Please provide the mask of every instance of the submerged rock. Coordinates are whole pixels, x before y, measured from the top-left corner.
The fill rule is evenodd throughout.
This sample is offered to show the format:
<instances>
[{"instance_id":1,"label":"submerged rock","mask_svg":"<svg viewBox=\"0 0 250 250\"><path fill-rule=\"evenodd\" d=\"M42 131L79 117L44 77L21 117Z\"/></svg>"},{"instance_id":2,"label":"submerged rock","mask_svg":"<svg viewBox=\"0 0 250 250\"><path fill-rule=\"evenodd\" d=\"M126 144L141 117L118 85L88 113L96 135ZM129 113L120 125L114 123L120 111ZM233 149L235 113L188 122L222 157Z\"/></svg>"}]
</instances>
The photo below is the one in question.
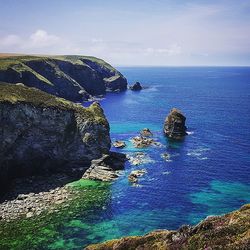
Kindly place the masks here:
<instances>
[{"instance_id":1,"label":"submerged rock","mask_svg":"<svg viewBox=\"0 0 250 250\"><path fill-rule=\"evenodd\" d=\"M148 129L150 128L145 128L140 131L140 135L144 137L148 137L153 136L152 132Z\"/></svg>"},{"instance_id":2,"label":"submerged rock","mask_svg":"<svg viewBox=\"0 0 250 250\"><path fill-rule=\"evenodd\" d=\"M186 134L186 129L187 129L185 125L186 118L182 113L181 111L175 108L173 108L167 117L164 124L164 131L165 135L172 139L174 139L178 140L183 138L187 133Z\"/></svg>"},{"instance_id":3,"label":"submerged rock","mask_svg":"<svg viewBox=\"0 0 250 250\"><path fill-rule=\"evenodd\" d=\"M114 147L117 148L122 148L126 147L126 143L123 141L116 140L113 144Z\"/></svg>"},{"instance_id":4,"label":"submerged rock","mask_svg":"<svg viewBox=\"0 0 250 250\"><path fill-rule=\"evenodd\" d=\"M136 166L139 165L150 163L154 162L149 156L149 155L143 152L137 152L133 154L128 156L129 160L129 161L131 164Z\"/></svg>"},{"instance_id":5,"label":"submerged rock","mask_svg":"<svg viewBox=\"0 0 250 250\"><path fill-rule=\"evenodd\" d=\"M142 169L140 170L135 170L130 173L128 177L128 180L132 183L136 183L138 182L138 178L142 176L146 173L147 173L146 169Z\"/></svg>"},{"instance_id":6,"label":"submerged rock","mask_svg":"<svg viewBox=\"0 0 250 250\"><path fill-rule=\"evenodd\" d=\"M73 103L46 93L40 90L12 84L0 84L0 122L1 126L0 135L0 190L8 184L13 178L53 172L62 172L74 166L77 167L88 166L91 160L101 157L102 154L108 154L111 145L109 133L109 125L99 104L94 102L88 109Z\"/></svg>"},{"instance_id":7,"label":"submerged rock","mask_svg":"<svg viewBox=\"0 0 250 250\"><path fill-rule=\"evenodd\" d=\"M156 146L160 146L162 145L158 142L157 142L152 138L145 137L141 136L135 136L137 137L133 137L131 140L134 146L134 147L139 148L143 148L148 147L152 145Z\"/></svg>"},{"instance_id":8,"label":"submerged rock","mask_svg":"<svg viewBox=\"0 0 250 250\"><path fill-rule=\"evenodd\" d=\"M85 179L97 180L106 181L110 181L114 180L119 177L119 170L123 170L125 162L127 159L125 154L113 152L110 152L110 154L106 154L101 157L101 158L94 160L92 160L90 168L85 172L82 178Z\"/></svg>"},{"instance_id":9,"label":"submerged rock","mask_svg":"<svg viewBox=\"0 0 250 250\"><path fill-rule=\"evenodd\" d=\"M141 86L140 82L138 82L134 83L131 87L130 85L130 90L137 91L142 90L142 86Z\"/></svg>"},{"instance_id":10,"label":"submerged rock","mask_svg":"<svg viewBox=\"0 0 250 250\"><path fill-rule=\"evenodd\" d=\"M166 161L170 161L171 155L168 153L162 153L161 155L161 159L162 158Z\"/></svg>"},{"instance_id":11,"label":"submerged rock","mask_svg":"<svg viewBox=\"0 0 250 250\"><path fill-rule=\"evenodd\" d=\"M195 226L182 226L178 231L160 230L154 231L143 236L132 236L91 245L85 248L85 250L121 250L126 249L130 250L135 249L152 250L165 249L163 250L180 249L208 249L206 250L215 249L250 249L250 236L249 232L250 228L250 203L233 212L220 216L210 216Z\"/></svg>"}]
</instances>

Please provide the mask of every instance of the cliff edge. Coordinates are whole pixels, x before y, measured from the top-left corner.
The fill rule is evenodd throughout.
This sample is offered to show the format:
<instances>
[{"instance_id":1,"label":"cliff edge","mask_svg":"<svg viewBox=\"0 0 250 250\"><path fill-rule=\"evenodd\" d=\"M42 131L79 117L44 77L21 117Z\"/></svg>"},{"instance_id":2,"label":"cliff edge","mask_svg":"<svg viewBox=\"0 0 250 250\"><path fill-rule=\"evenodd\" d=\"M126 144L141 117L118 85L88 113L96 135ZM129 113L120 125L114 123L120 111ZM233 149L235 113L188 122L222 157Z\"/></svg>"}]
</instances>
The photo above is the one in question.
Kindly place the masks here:
<instances>
[{"instance_id":1,"label":"cliff edge","mask_svg":"<svg viewBox=\"0 0 250 250\"><path fill-rule=\"evenodd\" d=\"M117 92L127 90L127 80L123 75L109 64L103 60L98 58L87 56L70 55L60 56L30 56L14 56L0 57L0 81L8 83L22 83L30 87L35 87L48 93L73 101L86 101L94 96L103 95L107 92Z\"/></svg>"}]
</instances>

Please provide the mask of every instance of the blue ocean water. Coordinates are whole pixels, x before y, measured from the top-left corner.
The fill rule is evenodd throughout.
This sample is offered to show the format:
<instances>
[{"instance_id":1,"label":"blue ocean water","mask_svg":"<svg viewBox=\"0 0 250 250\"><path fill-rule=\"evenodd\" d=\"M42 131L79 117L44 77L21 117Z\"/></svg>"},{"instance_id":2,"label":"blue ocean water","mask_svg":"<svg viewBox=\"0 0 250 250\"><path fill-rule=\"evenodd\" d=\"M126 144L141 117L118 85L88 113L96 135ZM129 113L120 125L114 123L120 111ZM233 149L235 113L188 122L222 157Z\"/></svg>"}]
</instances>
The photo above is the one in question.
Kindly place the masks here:
<instances>
[{"instance_id":1,"label":"blue ocean water","mask_svg":"<svg viewBox=\"0 0 250 250\"><path fill-rule=\"evenodd\" d=\"M122 67L118 69L127 77L129 82L139 81L148 88L139 92L127 91L123 93L109 94L105 99L101 100L101 104L110 123L112 140L124 140L128 144L124 149L112 149L132 156L137 152L143 152L147 154L147 160L144 164L136 166L127 161L125 169L118 180L109 185L100 184L99 193L96 193L99 183L94 184L91 191L92 199L97 206L84 204L84 191L82 201L74 211L69 209L63 217L56 221L53 216L46 221L46 225L34 222L29 230L30 234L25 234L22 241L27 241L29 245L32 239L39 245L38 249L80 249L89 244L130 235L141 235L156 229L176 229L183 224L194 224L209 215L218 215L237 209L242 205L250 202L250 67ZM181 109L187 118L186 123L189 133L183 141L179 142L169 141L163 134L162 130L165 117L173 107ZM135 149L130 140L146 127L150 129L161 146L142 149ZM128 181L128 176L131 171L138 169L146 169L147 173L139 179L139 185L133 186ZM170 154L170 159L166 160L160 156L164 153ZM34 234L34 230L42 227L44 231ZM30 249L36 249L31 245Z\"/></svg>"},{"instance_id":2,"label":"blue ocean water","mask_svg":"<svg viewBox=\"0 0 250 250\"><path fill-rule=\"evenodd\" d=\"M125 140L128 146L123 149L114 150L132 155L136 152L142 151L146 153L150 159L148 163L138 166L134 166L127 162L125 171L118 180L113 183L110 188L110 199L100 212L95 212L86 222L86 218L79 219L88 231L86 238L82 239L83 245L129 235L145 234L151 230L162 228L176 229L183 224L194 224L209 215L217 215L231 211L250 201L250 68L246 67L123 67L118 68L127 78L130 83L139 81L148 88L139 92L128 91L124 93L110 94L100 102L110 123L112 140ZM183 142L172 142L165 138L162 132L164 119L173 107L181 109L187 118L186 123L189 133ZM130 139L138 134L141 129L147 127L153 132L155 138L162 143L162 147L152 147L138 150L132 146ZM139 186L130 185L127 178L131 170L146 168L147 172L139 181ZM161 158L161 153L169 153L171 158L167 161Z\"/></svg>"}]
</instances>

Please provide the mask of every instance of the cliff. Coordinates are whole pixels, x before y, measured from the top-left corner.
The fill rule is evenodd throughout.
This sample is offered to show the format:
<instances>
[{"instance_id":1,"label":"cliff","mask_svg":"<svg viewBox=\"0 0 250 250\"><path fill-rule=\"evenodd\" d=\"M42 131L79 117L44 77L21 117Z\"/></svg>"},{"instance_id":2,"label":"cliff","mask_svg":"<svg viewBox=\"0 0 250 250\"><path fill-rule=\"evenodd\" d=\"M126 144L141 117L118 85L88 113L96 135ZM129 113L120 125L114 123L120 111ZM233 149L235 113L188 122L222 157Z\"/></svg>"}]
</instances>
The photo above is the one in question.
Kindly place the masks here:
<instances>
[{"instance_id":1,"label":"cliff","mask_svg":"<svg viewBox=\"0 0 250 250\"><path fill-rule=\"evenodd\" d=\"M127 81L121 73L104 61L98 58L85 56L68 55L66 56L24 56L0 57L0 81L10 83L22 83L30 87L35 87L48 93L73 101L78 101L87 100L93 96L102 95L109 91L122 91L127 89Z\"/></svg>"},{"instance_id":2,"label":"cliff","mask_svg":"<svg viewBox=\"0 0 250 250\"><path fill-rule=\"evenodd\" d=\"M158 230L141 237L137 236L128 237L116 240L109 241L99 244L90 245L84 249L87 250L137 250L141 249L146 250L162 250L196 249L194 250L203 249L211 250L214 249L250 249L250 204L247 204L236 211L222 216L211 216L202 221L197 225L192 227L186 226L181 227L178 231Z\"/></svg>"},{"instance_id":3,"label":"cliff","mask_svg":"<svg viewBox=\"0 0 250 250\"><path fill-rule=\"evenodd\" d=\"M109 125L99 104L94 102L88 109L61 98L56 97L34 88L30 88L23 86L1 83L0 86L0 183L0 190L6 186L10 180L16 177L33 175L39 173L54 172L71 167L78 167L87 168L92 159L100 158L103 154L109 153L110 146Z\"/></svg>"}]
</instances>

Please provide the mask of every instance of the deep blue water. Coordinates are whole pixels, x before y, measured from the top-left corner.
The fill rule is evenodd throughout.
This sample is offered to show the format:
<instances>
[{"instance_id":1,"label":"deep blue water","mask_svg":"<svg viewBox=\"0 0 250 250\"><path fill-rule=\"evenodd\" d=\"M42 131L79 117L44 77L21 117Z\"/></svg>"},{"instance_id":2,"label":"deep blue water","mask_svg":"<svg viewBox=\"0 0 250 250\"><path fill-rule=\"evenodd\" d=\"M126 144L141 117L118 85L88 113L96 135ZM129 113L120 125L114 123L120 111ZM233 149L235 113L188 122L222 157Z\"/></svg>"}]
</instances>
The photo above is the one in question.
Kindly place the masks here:
<instances>
[{"instance_id":1,"label":"deep blue water","mask_svg":"<svg viewBox=\"0 0 250 250\"><path fill-rule=\"evenodd\" d=\"M140 235L156 229L176 229L183 224L194 224L209 215L219 215L233 210L250 201L250 68L236 67L179 67L131 68L118 68L127 78L129 82L139 81L148 88L139 92L128 91L124 93L110 94L100 102L110 123L112 140L126 140L127 147L116 151L132 155L136 152L141 151L147 153L148 162L142 165L134 166L127 162L125 171L121 174L120 178L108 187L108 197L99 208L73 214L62 222L59 228L53 227L60 234L48 248L53 249L79 249L88 244L129 235ZM173 107L181 109L187 118L186 123L189 133L183 142L169 142L162 133L164 119ZM161 147L153 147L137 150L129 140L145 127L149 128L153 133L155 139L162 143ZM143 168L147 170L147 174L140 178L138 187L131 185L128 181L128 175L133 170ZM168 153L172 156L168 162L161 158L161 153Z\"/></svg>"}]
</instances>

